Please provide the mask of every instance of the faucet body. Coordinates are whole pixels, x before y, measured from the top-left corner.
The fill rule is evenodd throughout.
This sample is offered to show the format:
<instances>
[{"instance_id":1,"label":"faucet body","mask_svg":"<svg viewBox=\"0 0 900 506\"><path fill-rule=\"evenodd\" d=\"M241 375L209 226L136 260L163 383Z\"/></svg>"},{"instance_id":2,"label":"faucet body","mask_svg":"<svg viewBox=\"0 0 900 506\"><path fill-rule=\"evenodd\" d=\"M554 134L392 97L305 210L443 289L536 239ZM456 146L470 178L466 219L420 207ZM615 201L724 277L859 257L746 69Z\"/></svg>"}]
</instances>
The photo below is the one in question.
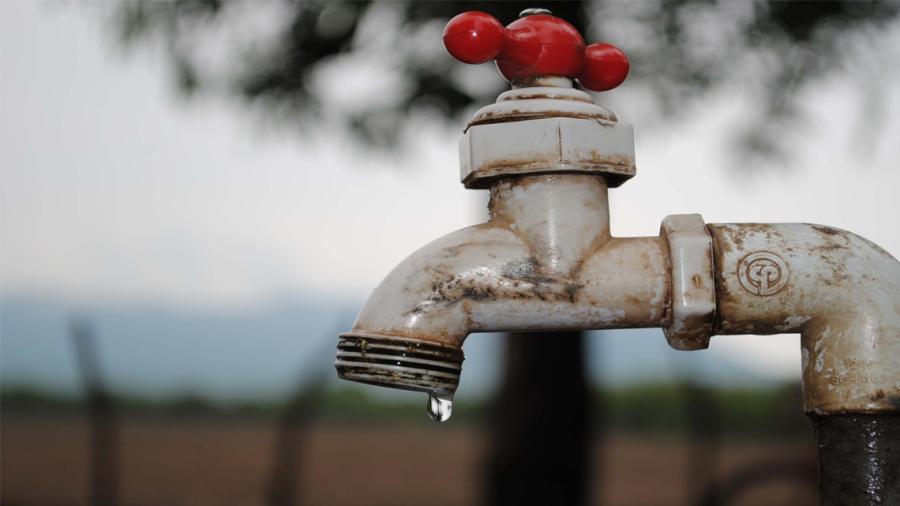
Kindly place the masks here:
<instances>
[{"instance_id":1,"label":"faucet body","mask_svg":"<svg viewBox=\"0 0 900 506\"><path fill-rule=\"evenodd\" d=\"M645 327L659 326L664 317L667 291L665 250L659 238L614 239L610 236L604 178L590 175L533 175L498 181L491 189L491 220L449 234L414 253L385 278L359 316L355 327L377 334L414 337L459 347L471 332L518 330L571 330L588 328Z\"/></svg>"},{"instance_id":2,"label":"faucet body","mask_svg":"<svg viewBox=\"0 0 900 506\"><path fill-rule=\"evenodd\" d=\"M497 180L491 188L490 221L448 234L412 254L392 271L376 289L358 317L352 331L342 335L343 342L383 340L428 342L458 350L471 332L563 330L659 326L665 320L668 288L665 246L659 238L611 238L610 233L606 182L602 176L579 174L547 174ZM402 384L414 389L425 384Z\"/></svg>"}]
</instances>

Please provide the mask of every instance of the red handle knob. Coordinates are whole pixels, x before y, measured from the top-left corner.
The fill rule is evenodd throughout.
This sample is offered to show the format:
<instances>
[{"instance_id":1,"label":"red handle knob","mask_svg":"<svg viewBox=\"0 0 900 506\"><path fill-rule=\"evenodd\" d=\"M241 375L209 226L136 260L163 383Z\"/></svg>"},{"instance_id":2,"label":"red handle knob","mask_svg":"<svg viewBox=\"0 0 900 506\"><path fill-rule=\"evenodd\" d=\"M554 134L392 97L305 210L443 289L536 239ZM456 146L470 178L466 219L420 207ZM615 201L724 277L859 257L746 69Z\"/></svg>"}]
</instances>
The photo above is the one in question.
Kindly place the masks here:
<instances>
[{"instance_id":1,"label":"red handle knob","mask_svg":"<svg viewBox=\"0 0 900 506\"><path fill-rule=\"evenodd\" d=\"M580 34L572 25L561 19L548 14L535 14L522 17L507 25L504 46L497 58L498 68L507 80L518 78L537 76L555 76L576 77L583 65L585 44Z\"/></svg>"},{"instance_id":2,"label":"red handle knob","mask_svg":"<svg viewBox=\"0 0 900 506\"><path fill-rule=\"evenodd\" d=\"M583 87L596 91L605 91L620 85L628 75L629 63L624 53L611 44L592 44L586 48L582 37L571 24L544 11L521 17L504 28L496 18L483 12L471 11L456 15L445 27L443 41L449 53L455 58L466 63L475 64L496 60L498 68L507 80L543 76L556 76L577 78Z\"/></svg>"},{"instance_id":3,"label":"red handle knob","mask_svg":"<svg viewBox=\"0 0 900 506\"><path fill-rule=\"evenodd\" d=\"M502 49L505 30L502 24L495 18L487 13L476 11L469 11L456 16L448 22L443 33L443 41L449 53L455 58L465 63L474 64L480 64L494 59Z\"/></svg>"},{"instance_id":4,"label":"red handle knob","mask_svg":"<svg viewBox=\"0 0 900 506\"><path fill-rule=\"evenodd\" d=\"M585 52L585 60L583 69L578 78L580 83L586 88L596 91L605 91L615 88L624 81L628 74L630 66L627 56L617 47L607 43L597 43L587 46Z\"/></svg>"}]
</instances>

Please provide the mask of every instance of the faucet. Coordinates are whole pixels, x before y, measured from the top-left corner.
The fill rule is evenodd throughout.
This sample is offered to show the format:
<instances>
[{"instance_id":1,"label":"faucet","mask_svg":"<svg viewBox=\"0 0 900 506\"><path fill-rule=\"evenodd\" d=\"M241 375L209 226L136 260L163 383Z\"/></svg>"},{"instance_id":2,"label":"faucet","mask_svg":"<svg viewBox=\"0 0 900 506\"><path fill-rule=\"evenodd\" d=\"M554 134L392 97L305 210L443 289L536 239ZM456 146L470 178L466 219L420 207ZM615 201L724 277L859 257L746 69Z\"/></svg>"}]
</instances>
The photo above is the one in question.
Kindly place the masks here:
<instances>
[{"instance_id":1,"label":"faucet","mask_svg":"<svg viewBox=\"0 0 900 506\"><path fill-rule=\"evenodd\" d=\"M630 68L626 55L610 43L586 44L574 26L542 9L530 9L506 27L487 13L466 12L450 20L442 37L451 56L472 65L493 60L512 88L478 111L465 128L459 147L461 180L467 189L489 189L489 221L447 234L413 253L392 270L371 295L349 332L339 335L336 368L341 379L429 393L428 412L438 422L449 418L462 367L464 341L470 333L661 327L670 346L681 351L707 349L711 335L801 333L803 408L816 421L821 456L834 452L855 452L865 468L847 474L845 465L820 466L820 474L837 484L858 476L860 494L875 493L900 501L900 471L885 479L885 470L897 470L900 429L900 263L886 251L858 235L832 227L809 224L707 224L698 213L663 218L658 237L612 237L607 192L636 175L633 129L575 85L594 91L610 90L624 81ZM877 426L838 431L851 449L833 442L832 426L848 418L861 417ZM873 489L872 467L877 460L882 479Z\"/></svg>"}]
</instances>

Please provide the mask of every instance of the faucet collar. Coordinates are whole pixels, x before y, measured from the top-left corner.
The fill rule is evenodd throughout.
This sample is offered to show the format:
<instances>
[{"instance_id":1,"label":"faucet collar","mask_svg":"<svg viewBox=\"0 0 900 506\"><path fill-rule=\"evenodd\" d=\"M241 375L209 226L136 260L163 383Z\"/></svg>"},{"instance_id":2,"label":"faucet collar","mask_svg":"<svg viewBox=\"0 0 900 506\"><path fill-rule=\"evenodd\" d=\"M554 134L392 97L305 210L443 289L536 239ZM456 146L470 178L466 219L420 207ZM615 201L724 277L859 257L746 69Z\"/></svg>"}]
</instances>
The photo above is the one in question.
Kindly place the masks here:
<instances>
[{"instance_id":1,"label":"faucet collar","mask_svg":"<svg viewBox=\"0 0 900 506\"><path fill-rule=\"evenodd\" d=\"M611 110L596 104L588 93L572 88L545 86L533 86L535 87L515 88L499 95L495 103L484 107L477 111L465 130L478 125L564 117L611 123L617 122L617 117Z\"/></svg>"},{"instance_id":2,"label":"faucet collar","mask_svg":"<svg viewBox=\"0 0 900 506\"><path fill-rule=\"evenodd\" d=\"M629 125L620 123L612 111L594 103L589 94L572 88L550 87L543 86L515 89L502 93L496 102L477 111L465 130L460 143L460 179L467 188L488 188L496 179L532 174L565 173L585 173L605 176L610 187L616 187L635 175L633 128Z\"/></svg>"}]
</instances>

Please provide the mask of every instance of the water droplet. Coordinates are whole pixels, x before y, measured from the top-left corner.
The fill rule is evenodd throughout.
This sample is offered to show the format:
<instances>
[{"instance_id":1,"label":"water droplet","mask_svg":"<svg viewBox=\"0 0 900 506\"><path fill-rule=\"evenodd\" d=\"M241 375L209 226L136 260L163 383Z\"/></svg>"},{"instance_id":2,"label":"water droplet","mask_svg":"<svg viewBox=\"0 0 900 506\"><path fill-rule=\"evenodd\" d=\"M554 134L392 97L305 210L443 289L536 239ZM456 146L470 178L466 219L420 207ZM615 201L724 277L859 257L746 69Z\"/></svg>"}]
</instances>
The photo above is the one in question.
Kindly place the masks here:
<instances>
[{"instance_id":1,"label":"water droplet","mask_svg":"<svg viewBox=\"0 0 900 506\"><path fill-rule=\"evenodd\" d=\"M432 420L439 422L445 422L451 417L452 411L452 394L445 394L429 393L427 408L427 413Z\"/></svg>"}]
</instances>

